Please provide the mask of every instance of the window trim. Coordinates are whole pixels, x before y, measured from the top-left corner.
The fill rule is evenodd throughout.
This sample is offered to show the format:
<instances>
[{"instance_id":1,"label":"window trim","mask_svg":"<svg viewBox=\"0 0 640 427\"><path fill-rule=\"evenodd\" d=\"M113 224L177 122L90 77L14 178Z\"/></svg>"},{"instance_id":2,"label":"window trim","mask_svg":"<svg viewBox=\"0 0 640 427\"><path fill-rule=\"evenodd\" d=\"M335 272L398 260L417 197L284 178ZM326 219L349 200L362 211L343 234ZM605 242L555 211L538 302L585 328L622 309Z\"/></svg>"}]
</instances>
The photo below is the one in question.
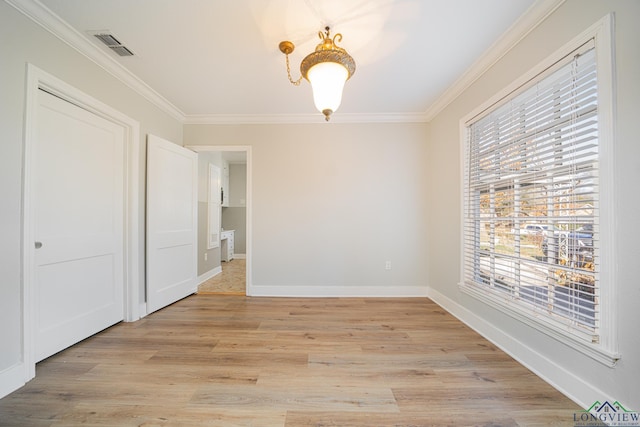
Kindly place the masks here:
<instances>
[{"instance_id":1,"label":"window trim","mask_svg":"<svg viewBox=\"0 0 640 427\"><path fill-rule=\"evenodd\" d=\"M599 274L600 282L607 285L600 288L601 297L600 302L601 309L599 343L588 342L563 328L561 323L553 321L533 311L504 299L494 297L492 293L486 291L465 283L465 251L464 232L460 236L460 280L458 285L461 292L471 296L573 348L601 363L613 367L621 357L618 351L618 317L617 302L619 296L616 287L617 272L615 238L617 227L615 216L616 189L614 185L615 168L613 155L615 130L615 73L613 37L614 25L614 14L608 14L586 30L542 61L525 74L460 120L460 178L461 217L460 228L464 231L465 184L464 174L467 150L468 126L477 120L507 96L537 77L554 64L591 39L595 40L598 94L599 161L600 177L600 251L601 269Z\"/></svg>"}]
</instances>

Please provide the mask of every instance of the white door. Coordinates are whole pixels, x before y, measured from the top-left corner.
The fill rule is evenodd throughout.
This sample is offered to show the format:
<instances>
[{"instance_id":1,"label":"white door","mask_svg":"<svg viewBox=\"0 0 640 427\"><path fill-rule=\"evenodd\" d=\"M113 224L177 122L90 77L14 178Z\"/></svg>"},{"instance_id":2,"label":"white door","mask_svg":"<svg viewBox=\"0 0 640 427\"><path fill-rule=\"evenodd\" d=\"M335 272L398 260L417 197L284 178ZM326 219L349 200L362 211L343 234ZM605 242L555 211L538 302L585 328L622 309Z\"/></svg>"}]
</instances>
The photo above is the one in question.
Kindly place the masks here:
<instances>
[{"instance_id":1,"label":"white door","mask_svg":"<svg viewBox=\"0 0 640 427\"><path fill-rule=\"evenodd\" d=\"M39 89L32 169L33 184L34 278L34 313L35 319L34 350L35 360L39 361L97 332L123 320L124 302L124 248L124 128Z\"/></svg>"},{"instance_id":2,"label":"white door","mask_svg":"<svg viewBox=\"0 0 640 427\"><path fill-rule=\"evenodd\" d=\"M155 136L148 135L147 168L147 313L153 312L197 291L197 153Z\"/></svg>"}]
</instances>

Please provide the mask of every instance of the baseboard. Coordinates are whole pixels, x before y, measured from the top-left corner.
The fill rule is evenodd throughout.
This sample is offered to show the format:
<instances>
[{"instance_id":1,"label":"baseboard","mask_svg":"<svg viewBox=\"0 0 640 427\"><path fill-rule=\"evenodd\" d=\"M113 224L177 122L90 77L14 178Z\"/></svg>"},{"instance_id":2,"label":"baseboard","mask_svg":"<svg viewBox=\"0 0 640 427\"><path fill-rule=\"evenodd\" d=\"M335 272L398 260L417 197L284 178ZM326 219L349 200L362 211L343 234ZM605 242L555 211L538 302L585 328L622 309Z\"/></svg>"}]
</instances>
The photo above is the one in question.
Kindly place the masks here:
<instances>
[{"instance_id":1,"label":"baseboard","mask_svg":"<svg viewBox=\"0 0 640 427\"><path fill-rule=\"evenodd\" d=\"M247 291L249 296L282 297L389 297L427 297L427 287L407 286L386 287L370 286L259 286L253 285Z\"/></svg>"},{"instance_id":2,"label":"baseboard","mask_svg":"<svg viewBox=\"0 0 640 427\"><path fill-rule=\"evenodd\" d=\"M0 398L4 397L16 390L25 385L25 367L23 363L19 363L8 368L0 372Z\"/></svg>"},{"instance_id":3,"label":"baseboard","mask_svg":"<svg viewBox=\"0 0 640 427\"><path fill-rule=\"evenodd\" d=\"M596 399L611 398L607 394L573 374L568 372L552 360L508 334L501 330L493 324L487 321L453 300L429 287L427 296L448 312L484 337L556 389L583 408L589 408Z\"/></svg>"},{"instance_id":4,"label":"baseboard","mask_svg":"<svg viewBox=\"0 0 640 427\"><path fill-rule=\"evenodd\" d=\"M146 302L143 302L139 304L139 313L140 319L144 318L145 317L149 314L147 311L147 306Z\"/></svg>"},{"instance_id":5,"label":"baseboard","mask_svg":"<svg viewBox=\"0 0 640 427\"><path fill-rule=\"evenodd\" d=\"M198 275L197 281L198 285L199 285L203 283L213 277L222 272L222 266L218 266L199 276Z\"/></svg>"},{"instance_id":6,"label":"baseboard","mask_svg":"<svg viewBox=\"0 0 640 427\"><path fill-rule=\"evenodd\" d=\"M234 253L234 259L246 259L246 254L242 254Z\"/></svg>"}]
</instances>

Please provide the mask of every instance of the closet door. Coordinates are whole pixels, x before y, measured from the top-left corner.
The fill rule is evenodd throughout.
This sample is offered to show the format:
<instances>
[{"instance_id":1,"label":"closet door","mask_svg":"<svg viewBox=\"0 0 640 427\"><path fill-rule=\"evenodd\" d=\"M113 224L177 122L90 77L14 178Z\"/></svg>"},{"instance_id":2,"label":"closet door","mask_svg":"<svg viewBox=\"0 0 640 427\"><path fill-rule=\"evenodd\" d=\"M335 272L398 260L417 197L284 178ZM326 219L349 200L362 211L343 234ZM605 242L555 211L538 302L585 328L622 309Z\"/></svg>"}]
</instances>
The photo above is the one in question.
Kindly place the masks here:
<instances>
[{"instance_id":1,"label":"closet door","mask_svg":"<svg viewBox=\"0 0 640 427\"><path fill-rule=\"evenodd\" d=\"M122 320L124 309L124 129L118 125L39 89L35 135L30 172L34 183L32 196L34 241L33 246L34 272L34 357L39 361Z\"/></svg>"},{"instance_id":2,"label":"closet door","mask_svg":"<svg viewBox=\"0 0 640 427\"><path fill-rule=\"evenodd\" d=\"M147 312L151 313L197 291L197 153L150 134L148 138L147 170Z\"/></svg>"}]
</instances>

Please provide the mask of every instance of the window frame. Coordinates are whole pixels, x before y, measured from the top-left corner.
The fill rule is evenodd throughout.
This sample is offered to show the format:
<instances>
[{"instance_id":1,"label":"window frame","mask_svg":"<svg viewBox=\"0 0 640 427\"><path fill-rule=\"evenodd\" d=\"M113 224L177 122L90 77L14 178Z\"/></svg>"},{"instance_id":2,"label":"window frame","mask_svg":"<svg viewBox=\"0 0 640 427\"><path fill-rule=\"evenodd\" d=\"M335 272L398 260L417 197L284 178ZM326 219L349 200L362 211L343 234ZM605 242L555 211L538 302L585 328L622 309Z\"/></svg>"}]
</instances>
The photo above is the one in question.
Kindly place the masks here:
<instances>
[{"instance_id":1,"label":"window frame","mask_svg":"<svg viewBox=\"0 0 640 427\"><path fill-rule=\"evenodd\" d=\"M460 120L460 144L461 198L460 275L459 290L536 329L562 342L605 365L614 366L619 359L617 329L617 303L618 293L616 289L615 215L616 189L614 185L614 138L615 96L613 36L613 15L609 14L559 49L518 79ZM600 285L600 296L599 341L594 343L569 330L561 323L519 304L515 304L475 285L465 283L465 207L466 181L465 176L469 130L470 125L500 105L507 98L529 83L545 77L544 73L556 63L592 39L595 41L598 97L598 140L600 181L599 192L600 207L599 218L600 239L599 256L601 265L599 275Z\"/></svg>"}]
</instances>

